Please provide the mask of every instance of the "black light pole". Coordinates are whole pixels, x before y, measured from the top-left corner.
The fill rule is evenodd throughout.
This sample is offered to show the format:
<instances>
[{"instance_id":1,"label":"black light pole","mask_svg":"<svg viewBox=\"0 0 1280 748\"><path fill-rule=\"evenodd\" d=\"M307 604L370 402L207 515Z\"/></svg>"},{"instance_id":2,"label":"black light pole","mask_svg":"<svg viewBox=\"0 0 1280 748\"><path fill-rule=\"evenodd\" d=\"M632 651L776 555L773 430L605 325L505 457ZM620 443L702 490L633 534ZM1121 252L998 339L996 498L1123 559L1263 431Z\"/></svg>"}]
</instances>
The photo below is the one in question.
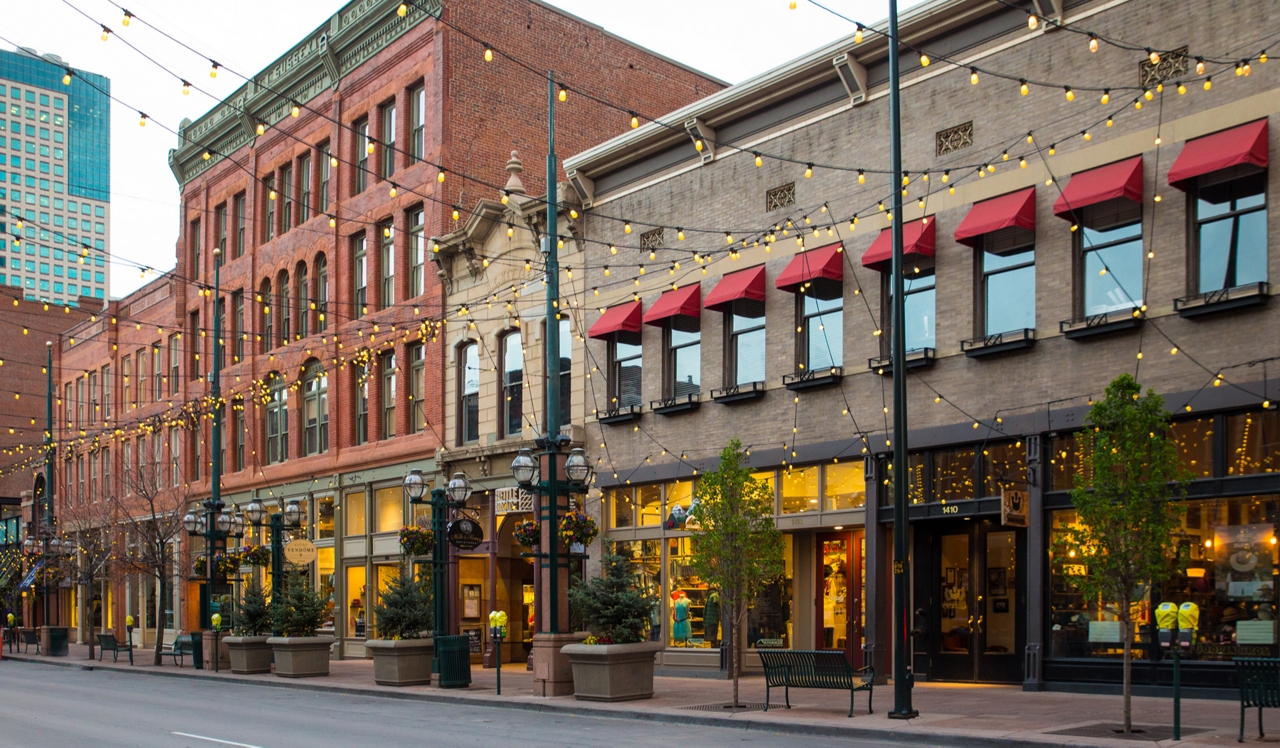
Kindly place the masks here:
<instances>
[{"instance_id":1,"label":"black light pole","mask_svg":"<svg viewBox=\"0 0 1280 748\"><path fill-rule=\"evenodd\" d=\"M472 489L464 473L457 472L447 486L432 488L429 501L423 501L427 484L421 470L414 468L405 476L402 485L412 505L429 504L432 510L432 527L434 542L431 564L432 570L433 635L438 636L447 635L449 630L449 595L446 590L447 580L448 552L446 534L449 515L453 510L464 507ZM433 659L433 672L439 672L439 644Z\"/></svg>"},{"instance_id":2,"label":"black light pole","mask_svg":"<svg viewBox=\"0 0 1280 748\"><path fill-rule=\"evenodd\" d=\"M43 621L46 628L50 628L50 603L48 589L50 550L60 550L60 543L54 534L54 519L52 499L53 487L54 455L56 448L53 442L54 427L53 420L53 408L54 390L52 374L52 341L46 341L47 353L46 376L47 380L44 488L43 494L44 512L42 533L45 565L42 581L42 593L44 613Z\"/></svg>"},{"instance_id":3,"label":"black light pole","mask_svg":"<svg viewBox=\"0 0 1280 748\"><path fill-rule=\"evenodd\" d=\"M302 525L303 510L296 500L290 501L282 512L273 513L268 516L268 510L258 498L254 498L244 509L244 514L250 525L259 528L269 528L271 533L270 545L272 560L272 601L279 600L283 589L283 537L285 530L299 529Z\"/></svg>"},{"instance_id":4,"label":"black light pole","mask_svg":"<svg viewBox=\"0 0 1280 748\"><path fill-rule=\"evenodd\" d=\"M907 513L907 401L904 308L904 258L901 144L900 73L897 0L889 0L889 95L892 208L892 325L891 334L894 416L893 445L893 512L894 552L893 565L895 618L893 655L894 691L894 709L887 715L892 719L910 719L919 715L912 705L913 676L909 668L911 625L910 619L909 524Z\"/></svg>"}]
</instances>

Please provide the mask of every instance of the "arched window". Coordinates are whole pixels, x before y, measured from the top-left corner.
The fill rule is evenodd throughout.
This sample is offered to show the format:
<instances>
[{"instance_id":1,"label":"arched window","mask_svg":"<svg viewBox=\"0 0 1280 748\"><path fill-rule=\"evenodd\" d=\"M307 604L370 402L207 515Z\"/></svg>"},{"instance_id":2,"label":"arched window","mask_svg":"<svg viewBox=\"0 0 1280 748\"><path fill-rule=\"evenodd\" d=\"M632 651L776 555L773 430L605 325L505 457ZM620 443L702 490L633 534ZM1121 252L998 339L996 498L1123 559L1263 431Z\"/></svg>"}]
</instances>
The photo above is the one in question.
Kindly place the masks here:
<instances>
[{"instance_id":1,"label":"arched window","mask_svg":"<svg viewBox=\"0 0 1280 748\"><path fill-rule=\"evenodd\" d=\"M266 408L266 418L267 464L284 462L288 457L288 388L283 378L277 373L271 373L268 378L269 393Z\"/></svg>"},{"instance_id":2,"label":"arched window","mask_svg":"<svg viewBox=\"0 0 1280 748\"><path fill-rule=\"evenodd\" d=\"M304 449L306 456L328 452L328 427L327 374L320 362L314 360L305 369L303 383Z\"/></svg>"},{"instance_id":3,"label":"arched window","mask_svg":"<svg viewBox=\"0 0 1280 748\"><path fill-rule=\"evenodd\" d=\"M310 291L308 285L309 280L306 263L299 263L295 272L295 328L298 336L303 337L309 335Z\"/></svg>"},{"instance_id":4,"label":"arched window","mask_svg":"<svg viewBox=\"0 0 1280 748\"><path fill-rule=\"evenodd\" d=\"M502 432L501 436L506 438L517 437L522 435L524 354L522 346L522 335L518 330L503 336L501 349L502 361L501 401L500 405Z\"/></svg>"},{"instance_id":5,"label":"arched window","mask_svg":"<svg viewBox=\"0 0 1280 748\"><path fill-rule=\"evenodd\" d=\"M262 326L261 349L264 353L271 350L274 346L274 322L270 307L273 303L271 284L270 280L263 280L258 300L262 311ZM275 314L279 314L278 308Z\"/></svg>"},{"instance_id":6,"label":"arched window","mask_svg":"<svg viewBox=\"0 0 1280 748\"><path fill-rule=\"evenodd\" d=\"M327 304L329 297L327 269L327 257L322 254L315 259L316 289L316 301L317 319L316 330L321 333L327 331Z\"/></svg>"},{"instance_id":7,"label":"arched window","mask_svg":"<svg viewBox=\"0 0 1280 748\"><path fill-rule=\"evenodd\" d=\"M283 271L278 275L277 284L276 305L279 315L278 323L279 327L279 345L285 345L291 340L290 325L291 312L289 298L289 277L287 272Z\"/></svg>"},{"instance_id":8,"label":"arched window","mask_svg":"<svg viewBox=\"0 0 1280 748\"><path fill-rule=\"evenodd\" d=\"M458 436L460 443L474 442L479 440L479 379L480 375L478 351L478 345L473 341L466 344L460 349L459 364L459 391L461 395L459 402L459 423Z\"/></svg>"}]
</instances>

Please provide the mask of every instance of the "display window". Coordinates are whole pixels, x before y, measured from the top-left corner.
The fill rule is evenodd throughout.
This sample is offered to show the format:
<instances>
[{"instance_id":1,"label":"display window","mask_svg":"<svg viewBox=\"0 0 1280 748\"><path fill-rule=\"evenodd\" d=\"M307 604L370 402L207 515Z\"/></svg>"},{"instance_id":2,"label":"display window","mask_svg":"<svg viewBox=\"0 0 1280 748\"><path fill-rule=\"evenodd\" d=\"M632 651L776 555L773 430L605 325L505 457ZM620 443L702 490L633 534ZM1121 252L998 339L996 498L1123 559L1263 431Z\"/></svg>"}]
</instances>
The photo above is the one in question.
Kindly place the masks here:
<instances>
[{"instance_id":1,"label":"display window","mask_svg":"<svg viewBox=\"0 0 1280 748\"><path fill-rule=\"evenodd\" d=\"M399 577L400 567L398 563L382 563L373 565L377 586L377 597L374 602L380 601L382 596L393 582ZM368 635L371 639L378 636L376 615L370 605L367 616L371 628Z\"/></svg>"},{"instance_id":2,"label":"display window","mask_svg":"<svg viewBox=\"0 0 1280 748\"><path fill-rule=\"evenodd\" d=\"M363 492L345 494L343 506L345 525L345 537L366 535L366 507L365 496Z\"/></svg>"},{"instance_id":3,"label":"display window","mask_svg":"<svg viewBox=\"0 0 1280 748\"><path fill-rule=\"evenodd\" d=\"M1278 570L1276 524L1280 519L1280 496L1265 496L1177 502L1182 516L1170 562L1177 569L1169 580L1147 591L1139 601L1128 605L1138 625L1133 628L1133 658L1149 660L1160 647L1153 637L1152 612L1162 602L1176 603L1184 612L1178 627L1192 629L1192 642L1185 659L1228 662L1235 657L1273 657L1277 655L1276 591ZM1050 656L1057 658L1122 658L1123 647L1118 620L1119 602L1085 599L1071 580L1075 576L1088 574L1087 558L1053 559L1051 553ZM1073 510L1053 512L1050 547L1063 530L1077 520Z\"/></svg>"},{"instance_id":4,"label":"display window","mask_svg":"<svg viewBox=\"0 0 1280 748\"><path fill-rule=\"evenodd\" d=\"M335 506L334 497L330 496L316 497L315 504L315 521L313 525L314 539L329 539L335 537Z\"/></svg>"},{"instance_id":5,"label":"display window","mask_svg":"<svg viewBox=\"0 0 1280 748\"><path fill-rule=\"evenodd\" d=\"M326 603L324 622L320 628L332 632L335 626L335 554L333 547L317 549L317 562L318 589Z\"/></svg>"},{"instance_id":6,"label":"display window","mask_svg":"<svg viewBox=\"0 0 1280 748\"><path fill-rule=\"evenodd\" d=\"M637 487L635 491L635 502L637 521L636 526L660 526L663 520L661 486L656 484Z\"/></svg>"},{"instance_id":7,"label":"display window","mask_svg":"<svg viewBox=\"0 0 1280 748\"><path fill-rule=\"evenodd\" d=\"M859 458L825 466L824 511L833 511L855 509L866 505L866 485L863 461Z\"/></svg>"},{"instance_id":8,"label":"display window","mask_svg":"<svg viewBox=\"0 0 1280 748\"><path fill-rule=\"evenodd\" d=\"M792 644L794 572L793 561L793 535L784 533L784 573L779 579L767 586L765 590L756 600L748 614L747 629L747 647L752 648L790 649ZM713 646L717 646L723 634L723 628L717 629L707 613L705 628ZM718 593L712 591L711 596L718 597ZM716 617L723 621L723 615Z\"/></svg>"},{"instance_id":9,"label":"display window","mask_svg":"<svg viewBox=\"0 0 1280 748\"><path fill-rule=\"evenodd\" d=\"M347 636L357 638L363 638L367 637L368 593L366 583L367 579L365 565L346 567L346 595L349 600L346 613L347 617Z\"/></svg>"},{"instance_id":10,"label":"display window","mask_svg":"<svg viewBox=\"0 0 1280 748\"><path fill-rule=\"evenodd\" d=\"M816 466L795 467L783 471L781 481L781 514L791 514L813 512L818 511L820 495L818 479L820 467Z\"/></svg>"},{"instance_id":11,"label":"display window","mask_svg":"<svg viewBox=\"0 0 1280 748\"><path fill-rule=\"evenodd\" d=\"M1226 427L1228 442L1228 464L1226 472L1229 476L1277 472L1280 468L1280 411L1267 410L1263 411L1253 411L1227 416Z\"/></svg>"},{"instance_id":12,"label":"display window","mask_svg":"<svg viewBox=\"0 0 1280 748\"><path fill-rule=\"evenodd\" d=\"M614 552L630 561L636 576L636 583L643 593L656 599L662 594L661 574L662 570L661 553L661 540L645 540L619 541L613 544ZM658 599L659 604L655 605L647 628L646 637L648 641L661 641L663 631L662 618L663 607Z\"/></svg>"},{"instance_id":13,"label":"display window","mask_svg":"<svg viewBox=\"0 0 1280 748\"><path fill-rule=\"evenodd\" d=\"M398 532L403 525L404 518L403 503L403 489L399 485L376 489L374 493L376 518L374 532L380 533L391 532Z\"/></svg>"},{"instance_id":14,"label":"display window","mask_svg":"<svg viewBox=\"0 0 1280 748\"><path fill-rule=\"evenodd\" d=\"M631 487L625 488L616 488L607 491L607 505L612 508L610 526L614 528L628 528L634 526L636 519L633 499L634 491Z\"/></svg>"},{"instance_id":15,"label":"display window","mask_svg":"<svg viewBox=\"0 0 1280 748\"><path fill-rule=\"evenodd\" d=\"M665 484L666 499L667 529L683 529L685 520L691 507L694 489L692 480L672 482Z\"/></svg>"},{"instance_id":16,"label":"display window","mask_svg":"<svg viewBox=\"0 0 1280 748\"><path fill-rule=\"evenodd\" d=\"M697 576L692 566L694 537L683 537L667 539L668 597L667 616L670 627L667 645L673 647L706 648L713 646L707 635L707 615L712 616L712 621L718 628L721 611L721 604L719 594L710 590L707 584Z\"/></svg>"}]
</instances>

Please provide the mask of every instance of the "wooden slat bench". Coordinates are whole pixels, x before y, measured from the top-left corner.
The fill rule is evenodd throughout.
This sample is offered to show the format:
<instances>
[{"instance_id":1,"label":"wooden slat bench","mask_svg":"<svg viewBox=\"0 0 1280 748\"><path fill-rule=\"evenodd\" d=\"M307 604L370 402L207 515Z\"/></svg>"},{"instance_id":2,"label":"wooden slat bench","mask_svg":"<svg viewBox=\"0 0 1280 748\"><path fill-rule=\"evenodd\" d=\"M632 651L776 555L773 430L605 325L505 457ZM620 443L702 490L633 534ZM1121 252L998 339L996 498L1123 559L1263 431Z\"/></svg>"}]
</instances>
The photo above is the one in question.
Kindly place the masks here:
<instances>
[{"instance_id":1,"label":"wooden slat bench","mask_svg":"<svg viewBox=\"0 0 1280 748\"><path fill-rule=\"evenodd\" d=\"M177 666L181 668L184 656L194 655L193 643L189 635L180 635L174 642L170 648L162 650L161 655L171 657Z\"/></svg>"},{"instance_id":2,"label":"wooden slat bench","mask_svg":"<svg viewBox=\"0 0 1280 748\"><path fill-rule=\"evenodd\" d=\"M1240 694L1240 729L1238 742L1243 742L1246 708L1258 708L1258 720L1259 738L1264 737L1263 726L1263 708L1280 708L1280 658L1242 658L1236 657L1235 661Z\"/></svg>"},{"instance_id":3,"label":"wooden slat bench","mask_svg":"<svg viewBox=\"0 0 1280 748\"><path fill-rule=\"evenodd\" d=\"M772 687L784 687L786 695L786 707L790 709L789 696L789 687L820 689L848 690L850 694L849 718L853 716L855 692L864 690L868 692L868 714L873 713L871 704L874 670L872 666L856 669L851 666L842 651L770 650L758 650L766 677L766 700L765 711L768 711L769 694Z\"/></svg>"},{"instance_id":4,"label":"wooden slat bench","mask_svg":"<svg viewBox=\"0 0 1280 748\"><path fill-rule=\"evenodd\" d=\"M99 661L101 661L104 653L110 650L113 654L113 662L118 661L118 657L119 653L124 652L128 653L130 665L134 665L133 656L134 646L130 643L117 640L114 633L101 633L96 635L99 646Z\"/></svg>"},{"instance_id":5,"label":"wooden slat bench","mask_svg":"<svg viewBox=\"0 0 1280 748\"><path fill-rule=\"evenodd\" d=\"M41 652L41 645L39 632L33 629L21 629L21 641L24 646L24 654L29 652L29 648L33 643L36 647L38 656Z\"/></svg>"}]
</instances>

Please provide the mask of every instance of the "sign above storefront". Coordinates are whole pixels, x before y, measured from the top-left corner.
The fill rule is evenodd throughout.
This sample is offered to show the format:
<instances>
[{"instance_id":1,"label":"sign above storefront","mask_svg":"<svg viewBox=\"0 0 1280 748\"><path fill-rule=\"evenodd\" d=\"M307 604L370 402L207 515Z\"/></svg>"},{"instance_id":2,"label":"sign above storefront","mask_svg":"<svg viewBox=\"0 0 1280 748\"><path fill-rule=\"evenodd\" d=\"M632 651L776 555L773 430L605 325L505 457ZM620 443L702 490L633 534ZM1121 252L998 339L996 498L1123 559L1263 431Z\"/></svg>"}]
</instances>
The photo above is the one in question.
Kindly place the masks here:
<instances>
[{"instance_id":1,"label":"sign above storefront","mask_svg":"<svg viewBox=\"0 0 1280 748\"><path fill-rule=\"evenodd\" d=\"M483 531L479 524L466 516L452 521L447 525L446 536L449 542L458 549L466 551L473 550L484 540Z\"/></svg>"},{"instance_id":2,"label":"sign above storefront","mask_svg":"<svg viewBox=\"0 0 1280 748\"><path fill-rule=\"evenodd\" d=\"M283 549L283 554L285 561L292 565L298 566L309 564L316 560L317 556L317 550L315 545L311 541L304 539L295 539L286 544Z\"/></svg>"},{"instance_id":3,"label":"sign above storefront","mask_svg":"<svg viewBox=\"0 0 1280 748\"><path fill-rule=\"evenodd\" d=\"M1001 524L1005 526L1025 528L1028 526L1028 499L1026 491L1004 488L1001 494Z\"/></svg>"},{"instance_id":4,"label":"sign above storefront","mask_svg":"<svg viewBox=\"0 0 1280 748\"><path fill-rule=\"evenodd\" d=\"M495 488L495 512L497 516L513 513L531 513L533 509L533 495L517 487Z\"/></svg>"}]
</instances>

